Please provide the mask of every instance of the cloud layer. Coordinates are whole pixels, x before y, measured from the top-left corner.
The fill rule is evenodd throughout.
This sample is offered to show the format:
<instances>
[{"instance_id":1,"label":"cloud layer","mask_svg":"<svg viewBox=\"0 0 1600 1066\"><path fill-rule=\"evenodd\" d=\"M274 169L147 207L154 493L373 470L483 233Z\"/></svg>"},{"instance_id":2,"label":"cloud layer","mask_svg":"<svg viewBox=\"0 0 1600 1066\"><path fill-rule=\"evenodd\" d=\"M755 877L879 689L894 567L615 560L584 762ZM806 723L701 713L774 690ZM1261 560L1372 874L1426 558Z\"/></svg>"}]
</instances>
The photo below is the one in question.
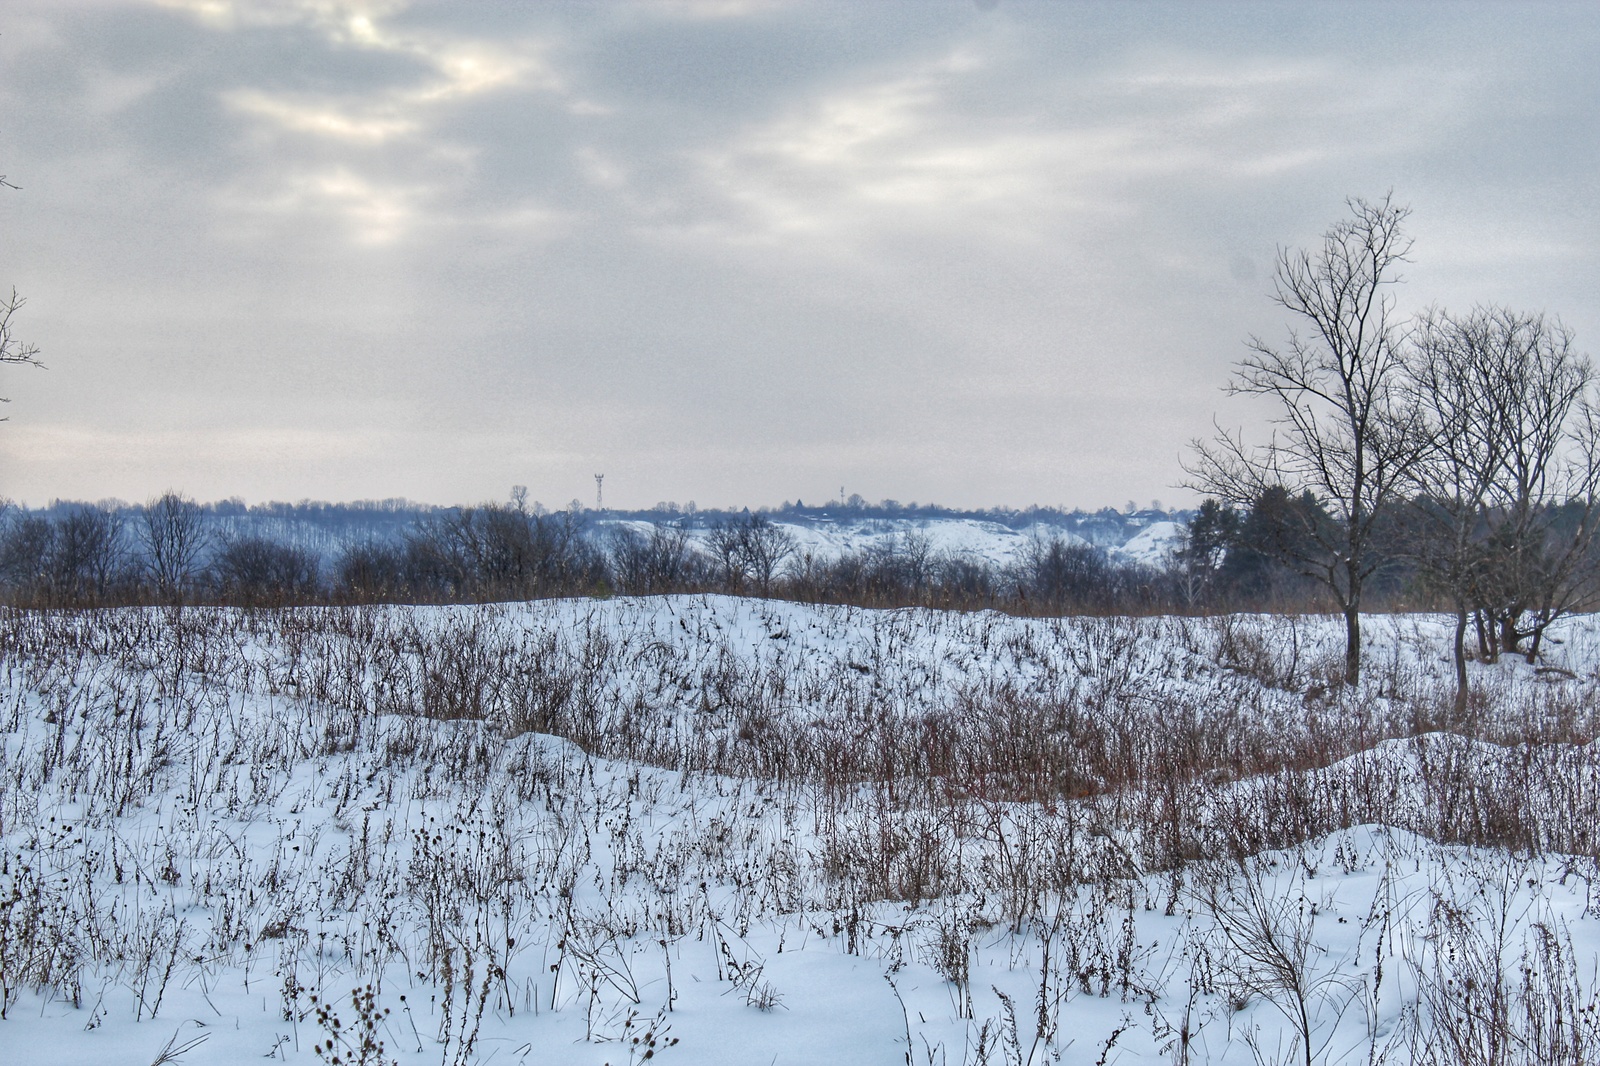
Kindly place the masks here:
<instances>
[{"instance_id":1,"label":"cloud layer","mask_svg":"<svg viewBox=\"0 0 1600 1066\"><path fill-rule=\"evenodd\" d=\"M46 353L49 373L5 373L13 420L0 428L0 493L37 502L55 496L138 498L174 486L203 497L486 499L523 483L548 504L587 494L604 470L609 503L767 503L847 492L958 504L1177 501L1183 445L1212 422L1258 424L1263 413L1219 393L1246 334L1283 328L1266 297L1275 247L1312 241L1354 195L1395 194L1415 207L1409 303L1495 301L1559 312L1589 345L1600 326L1599 78L1591 68L1600 21L1589 5L1255 5L686 2L548 5L218 0L73 3L19 0L0 23L0 169L24 189L0 198L5 276L31 299L18 321Z\"/></svg>"}]
</instances>

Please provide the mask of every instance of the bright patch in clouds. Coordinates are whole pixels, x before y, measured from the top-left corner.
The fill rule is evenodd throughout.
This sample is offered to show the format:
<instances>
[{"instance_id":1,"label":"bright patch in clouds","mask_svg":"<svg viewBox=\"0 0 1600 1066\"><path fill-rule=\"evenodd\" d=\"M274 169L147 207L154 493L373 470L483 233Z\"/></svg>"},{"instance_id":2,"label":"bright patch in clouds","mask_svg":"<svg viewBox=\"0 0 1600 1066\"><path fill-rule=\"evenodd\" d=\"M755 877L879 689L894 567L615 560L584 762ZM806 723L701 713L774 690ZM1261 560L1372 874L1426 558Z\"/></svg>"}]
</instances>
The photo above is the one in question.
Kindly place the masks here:
<instances>
[{"instance_id":1,"label":"bright patch in clouds","mask_svg":"<svg viewBox=\"0 0 1600 1066\"><path fill-rule=\"evenodd\" d=\"M417 122L393 113L386 115L356 115L345 113L325 102L299 102L253 90L228 94L227 101L241 111L265 119L290 132L315 134L344 140L376 144L397 136L414 132L419 127Z\"/></svg>"}]
</instances>

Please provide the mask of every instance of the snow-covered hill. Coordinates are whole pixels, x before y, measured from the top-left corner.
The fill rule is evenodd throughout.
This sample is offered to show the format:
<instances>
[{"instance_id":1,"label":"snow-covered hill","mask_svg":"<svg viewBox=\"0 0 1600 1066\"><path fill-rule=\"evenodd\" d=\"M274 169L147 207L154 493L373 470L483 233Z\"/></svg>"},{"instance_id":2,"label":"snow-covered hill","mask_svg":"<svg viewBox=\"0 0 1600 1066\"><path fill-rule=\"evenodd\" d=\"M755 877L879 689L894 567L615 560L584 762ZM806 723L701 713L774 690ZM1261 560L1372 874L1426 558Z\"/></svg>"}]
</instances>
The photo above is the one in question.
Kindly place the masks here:
<instances>
[{"instance_id":1,"label":"snow-covered hill","mask_svg":"<svg viewBox=\"0 0 1600 1066\"><path fill-rule=\"evenodd\" d=\"M771 520L793 538L797 556L831 561L847 554L905 551L911 544L942 556L952 556L1003 568L1013 565L1032 541L1059 540L1067 544L1093 544L1105 550L1112 561L1163 567L1183 534L1183 523L1166 519L1120 523L1102 522L1078 532L1059 523L1032 523L1018 526L970 518L849 518L803 519L777 514ZM627 526L648 533L653 523L645 519L597 519L593 528L602 538L610 527ZM713 527L704 524L686 525L691 541L703 549Z\"/></svg>"},{"instance_id":2,"label":"snow-covered hill","mask_svg":"<svg viewBox=\"0 0 1600 1066\"><path fill-rule=\"evenodd\" d=\"M1600 718L1600 623L1574 618L1546 664L1474 664L1474 735L1440 730L1450 684L1443 623L1428 617L1369 618L1369 676L1357 690L1336 691L1341 624L1318 618L1033 619L685 596L481 607L0 613L0 1060L27 1064L299 1062L503 1063L1078 1063L1295 1061L1309 1039L1317 1062L1435 1062L1490 1009L1544 1061L1592 1061L1600 1036L1594 977L1600 944L1591 890L1600 875L1600 752L1586 743Z\"/></svg>"}]
</instances>

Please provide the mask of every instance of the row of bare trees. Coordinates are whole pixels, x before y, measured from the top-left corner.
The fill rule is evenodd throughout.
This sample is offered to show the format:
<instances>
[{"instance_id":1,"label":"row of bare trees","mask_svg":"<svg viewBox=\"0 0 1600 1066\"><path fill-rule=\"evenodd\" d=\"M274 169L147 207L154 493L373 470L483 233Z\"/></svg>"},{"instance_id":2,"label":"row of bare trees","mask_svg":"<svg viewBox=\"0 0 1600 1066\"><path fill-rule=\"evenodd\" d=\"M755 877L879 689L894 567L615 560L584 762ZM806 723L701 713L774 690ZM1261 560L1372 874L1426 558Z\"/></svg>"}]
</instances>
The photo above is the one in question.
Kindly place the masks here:
<instances>
[{"instance_id":1,"label":"row of bare trees","mask_svg":"<svg viewBox=\"0 0 1600 1066\"><path fill-rule=\"evenodd\" d=\"M644 531L633 525L618 525L596 538L576 511L550 514L528 509L523 500L443 512L424 519L396 540L355 542L327 561L312 549L263 536L220 534L199 503L169 492L132 513L100 505L80 504L53 516L11 510L0 525L0 580L11 602L51 605L213 601L255 604L351 600L484 601L615 591L644 594L705 589L771 595L795 553L794 536L763 514L748 514L713 526L702 551L681 525L657 524Z\"/></svg>"},{"instance_id":2,"label":"row of bare trees","mask_svg":"<svg viewBox=\"0 0 1600 1066\"><path fill-rule=\"evenodd\" d=\"M210 528L198 503L170 492L131 515L118 509L84 503L53 516L6 509L0 529L0 581L9 602L36 605L91 605L146 602L177 603L204 597L240 602L291 602L313 596L320 587L320 559L311 551L263 537L218 537Z\"/></svg>"},{"instance_id":3,"label":"row of bare trees","mask_svg":"<svg viewBox=\"0 0 1600 1066\"><path fill-rule=\"evenodd\" d=\"M937 548L927 532L911 526L858 551L821 555L802 549L792 528L758 512L726 516L697 536L683 523L617 523L595 528L580 512L544 513L516 501L434 513L396 537L356 541L326 555L304 544L228 531L204 507L177 493L171 493L131 511L86 503L37 514L10 508L0 518L0 595L9 603L49 606L208 602L253 605L355 601L466 602L571 595L715 592L880 606L923 605L1052 613L1168 610L1183 607L1176 580L1165 570L1113 563L1103 550L1074 539L1039 534L1028 539L1009 566Z\"/></svg>"},{"instance_id":4,"label":"row of bare trees","mask_svg":"<svg viewBox=\"0 0 1600 1066\"><path fill-rule=\"evenodd\" d=\"M1326 589L1346 617L1346 682L1357 682L1361 665L1360 617L1368 585L1382 568L1405 556L1421 584L1456 613L1454 649L1460 705L1467 695L1465 636L1475 620L1482 654L1524 650L1532 661L1546 628L1558 617L1600 603L1595 531L1600 519L1600 418L1593 367L1558 320L1491 306L1457 315L1435 307L1409 320L1397 315L1391 290L1412 247L1403 230L1409 210L1386 200L1350 200L1351 216L1328 229L1319 248L1280 251L1274 296L1294 322L1281 346L1254 337L1228 391L1276 400L1275 436L1265 446L1248 447L1240 434L1220 430L1214 441L1196 442L1190 484L1230 504L1253 508L1275 497L1285 500L1290 531L1270 549L1284 565Z\"/></svg>"}]
</instances>

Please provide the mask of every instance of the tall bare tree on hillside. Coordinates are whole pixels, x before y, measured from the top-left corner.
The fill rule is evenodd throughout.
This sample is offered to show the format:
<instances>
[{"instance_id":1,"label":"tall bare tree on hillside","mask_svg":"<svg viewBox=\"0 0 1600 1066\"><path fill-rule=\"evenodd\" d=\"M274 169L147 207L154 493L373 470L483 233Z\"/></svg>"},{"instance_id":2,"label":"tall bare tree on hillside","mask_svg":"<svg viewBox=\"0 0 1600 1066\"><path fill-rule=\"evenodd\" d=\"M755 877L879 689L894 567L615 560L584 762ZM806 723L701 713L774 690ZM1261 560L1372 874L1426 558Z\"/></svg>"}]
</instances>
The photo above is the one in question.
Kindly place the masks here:
<instances>
[{"instance_id":1,"label":"tall bare tree on hillside","mask_svg":"<svg viewBox=\"0 0 1600 1066\"><path fill-rule=\"evenodd\" d=\"M1306 533L1315 550L1285 561L1329 588L1346 621L1345 682L1355 684L1361 664L1360 612L1364 585L1379 564L1372 547L1378 520L1402 489L1420 446L1404 406L1402 340L1389 290L1412 245L1402 226L1410 211L1386 196L1382 201L1348 200L1351 216L1327 229L1318 248L1279 250L1273 297L1293 318L1283 347L1252 336L1249 355L1238 364L1229 394L1262 395L1278 402L1277 430L1268 445L1252 448L1238 435L1220 430L1213 442L1194 441L1195 459L1186 466L1193 487L1239 505L1249 505L1272 487L1311 495L1320 506L1309 510Z\"/></svg>"}]
</instances>

